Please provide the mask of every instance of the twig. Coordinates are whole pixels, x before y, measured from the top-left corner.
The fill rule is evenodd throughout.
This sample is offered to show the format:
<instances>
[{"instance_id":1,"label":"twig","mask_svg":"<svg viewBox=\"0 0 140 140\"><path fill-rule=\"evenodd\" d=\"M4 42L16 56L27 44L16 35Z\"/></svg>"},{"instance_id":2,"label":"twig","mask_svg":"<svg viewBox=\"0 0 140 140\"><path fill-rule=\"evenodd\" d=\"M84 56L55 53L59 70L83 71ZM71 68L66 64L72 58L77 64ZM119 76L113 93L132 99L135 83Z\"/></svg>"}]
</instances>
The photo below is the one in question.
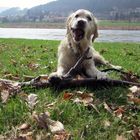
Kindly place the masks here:
<instances>
[{"instance_id":1,"label":"twig","mask_svg":"<svg viewBox=\"0 0 140 140\"><path fill-rule=\"evenodd\" d=\"M89 51L90 48L87 48L87 49L76 63L63 77L64 78L68 78L76 76L79 70L79 68L83 61L87 59L91 59L91 57L88 58L87 55Z\"/></svg>"}]
</instances>

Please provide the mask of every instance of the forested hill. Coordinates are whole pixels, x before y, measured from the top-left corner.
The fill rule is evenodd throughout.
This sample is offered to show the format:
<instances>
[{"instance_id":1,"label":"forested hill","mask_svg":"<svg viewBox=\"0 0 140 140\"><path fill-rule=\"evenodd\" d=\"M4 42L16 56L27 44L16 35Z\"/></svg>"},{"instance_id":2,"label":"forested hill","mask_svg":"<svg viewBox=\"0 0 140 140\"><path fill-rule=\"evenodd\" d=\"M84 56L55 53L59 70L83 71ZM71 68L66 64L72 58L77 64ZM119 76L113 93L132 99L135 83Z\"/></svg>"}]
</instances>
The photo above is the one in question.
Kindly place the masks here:
<instances>
[{"instance_id":1,"label":"forested hill","mask_svg":"<svg viewBox=\"0 0 140 140\"><path fill-rule=\"evenodd\" d=\"M140 7L140 0L58 0L47 4L34 7L29 10L31 11L38 10L36 11L42 10L46 11L61 12L68 12L72 10L76 10L82 8L97 12L102 12L111 11L113 7L114 8L123 9L128 9L132 8L133 9L139 7Z\"/></svg>"},{"instance_id":2,"label":"forested hill","mask_svg":"<svg viewBox=\"0 0 140 140\"><path fill-rule=\"evenodd\" d=\"M98 18L109 19L123 19L128 20L132 19L140 21L140 0L58 0L46 4L33 7L30 9L26 9L22 10L17 8L12 8L8 10L1 13L0 14L0 19L2 22L7 21L48 21L54 22L54 20L57 22L62 21L72 12L78 9L86 9L91 11L96 14L96 15Z\"/></svg>"}]
</instances>

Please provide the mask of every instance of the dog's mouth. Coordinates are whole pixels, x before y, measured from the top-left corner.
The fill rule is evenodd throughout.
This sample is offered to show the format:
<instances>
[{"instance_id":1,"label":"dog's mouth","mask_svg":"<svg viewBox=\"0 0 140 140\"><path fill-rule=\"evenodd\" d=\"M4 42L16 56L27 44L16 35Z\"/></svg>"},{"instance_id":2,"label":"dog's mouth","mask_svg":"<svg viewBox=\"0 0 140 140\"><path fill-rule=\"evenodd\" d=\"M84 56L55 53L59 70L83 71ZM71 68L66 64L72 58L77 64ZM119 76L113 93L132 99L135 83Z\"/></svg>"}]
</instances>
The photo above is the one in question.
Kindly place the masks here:
<instances>
[{"instance_id":1,"label":"dog's mouth","mask_svg":"<svg viewBox=\"0 0 140 140\"><path fill-rule=\"evenodd\" d=\"M71 28L73 33L73 38L74 36L75 41L77 41L77 42L83 39L85 34L84 30L79 28Z\"/></svg>"}]
</instances>

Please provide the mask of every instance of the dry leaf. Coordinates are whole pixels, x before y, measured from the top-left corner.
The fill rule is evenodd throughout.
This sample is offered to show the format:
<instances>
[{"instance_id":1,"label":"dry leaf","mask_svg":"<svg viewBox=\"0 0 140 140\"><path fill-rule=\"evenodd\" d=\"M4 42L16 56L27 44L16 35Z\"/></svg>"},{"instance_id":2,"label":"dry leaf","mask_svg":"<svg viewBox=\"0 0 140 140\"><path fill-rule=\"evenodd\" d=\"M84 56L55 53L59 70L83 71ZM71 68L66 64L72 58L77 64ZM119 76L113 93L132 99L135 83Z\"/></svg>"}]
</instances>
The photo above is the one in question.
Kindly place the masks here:
<instances>
[{"instance_id":1,"label":"dry leaf","mask_svg":"<svg viewBox=\"0 0 140 140\"><path fill-rule=\"evenodd\" d=\"M136 104L140 104L140 98L130 98L127 100Z\"/></svg>"},{"instance_id":2,"label":"dry leaf","mask_svg":"<svg viewBox=\"0 0 140 140\"><path fill-rule=\"evenodd\" d=\"M1 92L1 97L2 103L6 103L10 95L9 92L10 91L4 90Z\"/></svg>"},{"instance_id":3,"label":"dry leaf","mask_svg":"<svg viewBox=\"0 0 140 140\"><path fill-rule=\"evenodd\" d=\"M14 139L15 140L33 140L33 136L31 135L33 135L32 132L29 132L25 134L19 134L21 135Z\"/></svg>"},{"instance_id":4,"label":"dry leaf","mask_svg":"<svg viewBox=\"0 0 140 140\"><path fill-rule=\"evenodd\" d=\"M117 135L116 138L116 140L128 140L122 135Z\"/></svg>"},{"instance_id":5,"label":"dry leaf","mask_svg":"<svg viewBox=\"0 0 140 140\"><path fill-rule=\"evenodd\" d=\"M105 103L103 104L105 109L110 113L112 114L112 110L111 109L107 104L108 103L103 102Z\"/></svg>"},{"instance_id":6,"label":"dry leaf","mask_svg":"<svg viewBox=\"0 0 140 140\"><path fill-rule=\"evenodd\" d=\"M18 129L21 130L28 130L30 127L30 125L26 123L22 124L21 127L20 125Z\"/></svg>"},{"instance_id":7,"label":"dry leaf","mask_svg":"<svg viewBox=\"0 0 140 140\"><path fill-rule=\"evenodd\" d=\"M92 104L88 104L88 107L92 107L99 115L100 113L101 112L97 109L96 105L91 103Z\"/></svg>"},{"instance_id":8,"label":"dry leaf","mask_svg":"<svg viewBox=\"0 0 140 140\"><path fill-rule=\"evenodd\" d=\"M46 122L46 118L48 118L48 112L42 113L39 115L35 112L33 112L32 116L35 121L37 122L38 126L40 126L42 128L48 129L48 126Z\"/></svg>"},{"instance_id":9,"label":"dry leaf","mask_svg":"<svg viewBox=\"0 0 140 140\"><path fill-rule=\"evenodd\" d=\"M123 113L126 111L121 107L118 108L118 109L114 111L115 115L121 119L123 115Z\"/></svg>"},{"instance_id":10,"label":"dry leaf","mask_svg":"<svg viewBox=\"0 0 140 140\"><path fill-rule=\"evenodd\" d=\"M63 99L65 100L69 100L75 95L72 93L65 92L63 96Z\"/></svg>"},{"instance_id":11,"label":"dry leaf","mask_svg":"<svg viewBox=\"0 0 140 140\"><path fill-rule=\"evenodd\" d=\"M54 121L50 119L47 120L48 126L49 128L52 133L56 133L64 131L64 126L61 122L57 121Z\"/></svg>"},{"instance_id":12,"label":"dry leaf","mask_svg":"<svg viewBox=\"0 0 140 140\"><path fill-rule=\"evenodd\" d=\"M35 63L31 63L33 62L29 63L27 66L32 70L35 70L39 68L40 65Z\"/></svg>"},{"instance_id":13,"label":"dry leaf","mask_svg":"<svg viewBox=\"0 0 140 140\"><path fill-rule=\"evenodd\" d=\"M140 88L137 87L137 86L133 86L130 88L128 89L133 93L135 93L139 91L140 93Z\"/></svg>"},{"instance_id":14,"label":"dry leaf","mask_svg":"<svg viewBox=\"0 0 140 140\"><path fill-rule=\"evenodd\" d=\"M138 78L139 77L137 77L130 71L126 73L121 75L121 79L124 80L132 82L138 82L139 81Z\"/></svg>"},{"instance_id":15,"label":"dry leaf","mask_svg":"<svg viewBox=\"0 0 140 140\"><path fill-rule=\"evenodd\" d=\"M13 95L14 95L19 92L21 87L19 83L17 82L12 81L10 80L0 79L0 92L1 98L3 103L6 103L9 97Z\"/></svg>"},{"instance_id":16,"label":"dry leaf","mask_svg":"<svg viewBox=\"0 0 140 140\"><path fill-rule=\"evenodd\" d=\"M132 133L132 135L134 139L135 140L140 140L140 129L138 127L134 127L134 129Z\"/></svg>"},{"instance_id":17,"label":"dry leaf","mask_svg":"<svg viewBox=\"0 0 140 140\"><path fill-rule=\"evenodd\" d=\"M34 111L33 116L33 117L37 122L40 127L47 129L49 128L49 130L53 133L61 132L64 131L64 126L61 122L52 120L51 118L50 120L50 114L48 112L42 113L39 115L37 115Z\"/></svg>"},{"instance_id":18,"label":"dry leaf","mask_svg":"<svg viewBox=\"0 0 140 140\"><path fill-rule=\"evenodd\" d=\"M70 138L70 134L69 134L64 131L63 132L55 134L53 138L53 140L69 140Z\"/></svg>"},{"instance_id":19,"label":"dry leaf","mask_svg":"<svg viewBox=\"0 0 140 140\"><path fill-rule=\"evenodd\" d=\"M38 96L35 94L30 94L29 96L28 94L27 102L30 109L34 109L35 105L39 102L37 100Z\"/></svg>"},{"instance_id":20,"label":"dry leaf","mask_svg":"<svg viewBox=\"0 0 140 140\"><path fill-rule=\"evenodd\" d=\"M48 77L50 76L47 75L41 75L40 78L40 82L42 83L46 83L48 81Z\"/></svg>"}]
</instances>

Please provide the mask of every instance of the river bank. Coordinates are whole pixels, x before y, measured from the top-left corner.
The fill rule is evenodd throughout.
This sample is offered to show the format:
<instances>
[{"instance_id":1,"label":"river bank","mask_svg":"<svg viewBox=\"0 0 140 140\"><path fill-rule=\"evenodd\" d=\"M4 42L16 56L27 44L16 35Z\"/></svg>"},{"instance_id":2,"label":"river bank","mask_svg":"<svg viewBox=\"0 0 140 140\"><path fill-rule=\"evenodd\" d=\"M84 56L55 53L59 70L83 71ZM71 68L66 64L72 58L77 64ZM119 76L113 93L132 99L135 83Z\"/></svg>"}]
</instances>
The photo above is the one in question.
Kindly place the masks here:
<instances>
[{"instance_id":1,"label":"river bank","mask_svg":"<svg viewBox=\"0 0 140 140\"><path fill-rule=\"evenodd\" d=\"M23 22L19 23L0 23L0 28L34 28L49 29L65 29L65 22L61 23L55 23L39 22ZM98 25L100 30L140 30L140 22L136 22L120 21L110 21L104 20L102 21L98 21Z\"/></svg>"}]
</instances>

